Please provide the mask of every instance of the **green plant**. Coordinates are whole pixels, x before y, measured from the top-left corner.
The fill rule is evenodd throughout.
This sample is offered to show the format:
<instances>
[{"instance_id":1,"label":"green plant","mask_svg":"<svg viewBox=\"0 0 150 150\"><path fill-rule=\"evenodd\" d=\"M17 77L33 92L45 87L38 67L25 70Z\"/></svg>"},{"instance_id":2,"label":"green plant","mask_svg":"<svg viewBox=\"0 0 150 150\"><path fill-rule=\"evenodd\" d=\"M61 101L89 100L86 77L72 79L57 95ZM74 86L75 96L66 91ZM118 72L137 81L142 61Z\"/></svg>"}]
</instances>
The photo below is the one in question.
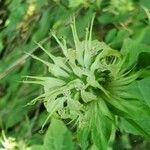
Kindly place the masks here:
<instances>
[{"instance_id":1,"label":"green plant","mask_svg":"<svg viewBox=\"0 0 150 150\"><path fill-rule=\"evenodd\" d=\"M46 61L34 55L30 54L33 58L40 61L48 67L49 73L48 77L30 76L27 77L31 80L23 81L25 83L34 83L44 86L44 93L32 101L32 104L42 99L43 102L49 114L49 115L44 125L50 117L59 118L65 120L69 120L69 123L76 127L75 136L78 143L83 150L93 146L93 149L97 149L106 150L115 137L115 133L117 129L128 132L127 125L134 129L129 131L136 134L140 134L149 139L150 134L142 124L142 121L148 120L150 115L150 110L145 100L146 99L142 92L144 92L141 86L145 80L150 80L149 75L149 60L144 66L140 67L140 56L145 59L149 51L149 47L142 45L136 47L136 43L129 39L126 40L121 50L121 51L114 50L103 42L92 39L92 31L94 16L89 26L86 30L85 40L79 40L75 24L75 19L73 19L71 26L75 46L70 48L65 39L59 40L53 31L52 35L55 39L61 48L63 53L59 56L55 56L38 44L41 49L50 57L50 61Z\"/></svg>"},{"instance_id":2,"label":"green plant","mask_svg":"<svg viewBox=\"0 0 150 150\"><path fill-rule=\"evenodd\" d=\"M0 150L22 150L20 149L25 150L30 150L30 148L26 147L25 143L23 142L25 141L18 141L20 142L16 141L16 139L12 137L6 137L5 133L4 132L3 130L2 132L2 138L0 140L0 144L2 144L3 148L0 147Z\"/></svg>"},{"instance_id":3,"label":"green plant","mask_svg":"<svg viewBox=\"0 0 150 150\"><path fill-rule=\"evenodd\" d=\"M109 7L106 9L108 11L118 15L120 13L124 13L128 11L132 11L136 8L134 8L134 2L133 4L132 0L127 0L129 1L123 0L119 0L121 1L115 0L111 0L110 3Z\"/></svg>"}]
</instances>

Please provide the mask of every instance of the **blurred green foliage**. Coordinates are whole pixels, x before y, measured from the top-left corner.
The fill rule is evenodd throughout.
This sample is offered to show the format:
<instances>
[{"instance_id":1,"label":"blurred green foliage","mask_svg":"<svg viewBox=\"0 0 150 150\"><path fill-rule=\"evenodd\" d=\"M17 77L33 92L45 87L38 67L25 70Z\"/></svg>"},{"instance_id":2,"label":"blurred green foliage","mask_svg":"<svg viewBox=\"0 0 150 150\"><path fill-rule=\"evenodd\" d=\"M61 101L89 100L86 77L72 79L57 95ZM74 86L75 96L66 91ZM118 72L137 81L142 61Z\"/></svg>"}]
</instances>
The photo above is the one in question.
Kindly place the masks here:
<instances>
[{"instance_id":1,"label":"blurred green foliage","mask_svg":"<svg viewBox=\"0 0 150 150\"><path fill-rule=\"evenodd\" d=\"M71 45L72 43L72 38L70 28L70 17L75 15L79 37L83 38L85 34L83 32L93 14L96 13L96 17L94 23L93 36L98 39L105 42L113 48L120 50L125 42L125 39L130 38L136 41L135 45L138 43L142 48L143 44L150 51L149 47L150 45L150 4L149 0L4 0L0 0L0 130L4 130L7 136L16 138L17 143L22 140L26 145L30 147L34 144L33 149L42 149L43 139L45 145L47 137L52 135L55 136L59 133L50 133L54 131L48 131L45 137L45 133L47 126L44 129L44 133L39 132L43 123L47 117L47 113L42 103L39 103L33 106L27 106L28 103L42 92L41 87L34 85L22 84L23 76L28 75L45 75L47 71L44 65L28 57L27 53L25 52L34 53L47 60L47 57L38 47L34 42L38 42L55 53L59 53L59 49L55 41L51 39L50 30L53 30L57 33L58 37L65 37ZM150 143L141 137L130 134L130 130L129 130L127 134L121 134L119 130L116 134L116 138L114 146L114 149L119 150L123 149L142 150L150 149ZM140 82L144 82L145 86L141 88L149 93L149 84L145 80ZM61 122L63 130L61 133L63 137L64 131L70 137L70 133ZM126 125L122 128L123 132L131 128L123 119ZM51 125L55 128L54 124L58 125L60 123L54 120ZM38 148L34 145L41 144ZM72 144L70 141L69 150ZM78 145L74 145L78 150ZM145 63L150 64L147 60ZM149 105L148 98L146 100ZM149 123L145 122L145 126ZM145 97L150 97L146 95Z\"/></svg>"}]
</instances>

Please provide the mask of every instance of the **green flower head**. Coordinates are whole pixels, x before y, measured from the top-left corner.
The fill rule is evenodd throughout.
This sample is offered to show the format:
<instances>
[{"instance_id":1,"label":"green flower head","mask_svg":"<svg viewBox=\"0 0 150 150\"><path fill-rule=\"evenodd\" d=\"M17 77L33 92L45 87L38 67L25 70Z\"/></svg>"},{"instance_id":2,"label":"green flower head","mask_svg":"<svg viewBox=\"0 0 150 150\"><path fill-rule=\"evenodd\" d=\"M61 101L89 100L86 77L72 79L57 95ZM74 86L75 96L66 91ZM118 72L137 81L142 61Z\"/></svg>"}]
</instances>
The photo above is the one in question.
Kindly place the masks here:
<instances>
[{"instance_id":1,"label":"green flower head","mask_svg":"<svg viewBox=\"0 0 150 150\"><path fill-rule=\"evenodd\" d=\"M125 68L125 63L127 60L127 56L123 53L113 49L103 42L96 40L92 40L92 30L94 18L94 16L89 26L86 30L85 38L82 42L78 37L78 36L75 24L75 19L73 19L71 26L74 42L74 47L68 47L66 40L59 40L53 32L52 35L60 46L62 50L63 56L55 56L51 53L38 44L41 49L50 57L51 61L45 61L34 55L31 55L33 58L38 60L45 64L48 68L51 75L46 77L28 76L31 80L23 82L34 83L43 85L44 89L44 93L35 99L34 102L42 98L45 106L48 112L50 117L56 116L62 119L68 119L73 121L77 127L77 132L78 138L82 146L86 148L87 144L83 143L90 137L93 144L102 149L106 149L111 136L117 127L118 117L123 117L130 121L137 116L141 115L141 111L138 111L139 113L135 115L136 109L140 110L141 107L147 108L146 106L138 103L136 99L132 94L128 92L129 86L140 76L142 71L138 71L133 73L134 67L129 66ZM130 104L128 104L128 98L130 98Z\"/></svg>"}]
</instances>

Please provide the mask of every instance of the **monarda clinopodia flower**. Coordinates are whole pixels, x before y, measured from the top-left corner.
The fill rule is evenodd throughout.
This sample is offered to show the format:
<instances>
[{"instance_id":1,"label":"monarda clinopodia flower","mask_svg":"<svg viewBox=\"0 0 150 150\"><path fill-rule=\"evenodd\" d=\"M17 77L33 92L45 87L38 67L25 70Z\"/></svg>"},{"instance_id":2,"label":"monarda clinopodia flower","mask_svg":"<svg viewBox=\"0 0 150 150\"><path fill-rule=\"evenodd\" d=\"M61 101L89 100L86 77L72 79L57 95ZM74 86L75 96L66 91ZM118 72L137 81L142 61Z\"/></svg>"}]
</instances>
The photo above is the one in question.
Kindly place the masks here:
<instances>
[{"instance_id":1,"label":"monarda clinopodia flower","mask_svg":"<svg viewBox=\"0 0 150 150\"><path fill-rule=\"evenodd\" d=\"M128 55L126 55L122 52L113 49L103 42L92 39L92 31L94 16L89 26L86 30L85 39L81 41L78 37L74 18L71 26L74 42L74 47L69 47L65 39L59 40L56 35L52 32L52 34L62 50L62 55L58 56L55 56L39 44L39 47L50 57L51 61L46 61L34 55L29 54L35 59L41 62L47 66L51 76L42 77L36 76L28 76L29 81L23 81L26 83L30 83L41 84L44 88L44 93L32 101L35 102L42 99L46 108L49 113L49 117L58 117L62 119L68 119L72 121L76 127L76 135L82 149L87 149L91 144L101 150L106 150L111 140L113 139L115 132L118 127L119 118L123 118L131 124L136 125L139 131L148 136L135 121L139 117L143 115L149 116L149 110L147 106L136 99L132 93L128 92L130 85L142 75L143 70L135 71L134 66L124 67L126 62L128 59Z\"/></svg>"}]
</instances>

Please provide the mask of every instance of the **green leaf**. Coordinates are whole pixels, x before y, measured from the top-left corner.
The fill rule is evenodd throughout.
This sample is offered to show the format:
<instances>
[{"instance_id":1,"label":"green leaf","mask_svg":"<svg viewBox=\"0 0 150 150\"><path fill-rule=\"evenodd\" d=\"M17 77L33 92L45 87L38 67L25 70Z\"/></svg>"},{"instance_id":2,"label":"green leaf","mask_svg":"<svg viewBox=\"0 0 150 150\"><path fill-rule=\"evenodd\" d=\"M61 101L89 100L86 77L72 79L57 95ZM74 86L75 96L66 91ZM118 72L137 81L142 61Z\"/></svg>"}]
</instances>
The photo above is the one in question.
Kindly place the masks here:
<instances>
[{"instance_id":1,"label":"green leaf","mask_svg":"<svg viewBox=\"0 0 150 150\"><path fill-rule=\"evenodd\" d=\"M147 106L148 104L150 108L150 77L147 78L145 78L141 80L137 81L139 90L140 90L141 95L142 95L144 100L147 104Z\"/></svg>"},{"instance_id":2,"label":"green leaf","mask_svg":"<svg viewBox=\"0 0 150 150\"><path fill-rule=\"evenodd\" d=\"M85 2L84 0L79 0L73 1L75 0L69 0L69 7L71 8L75 8L82 4L86 3Z\"/></svg>"},{"instance_id":3,"label":"green leaf","mask_svg":"<svg viewBox=\"0 0 150 150\"><path fill-rule=\"evenodd\" d=\"M23 107L24 104L22 103L18 104L20 103L17 103L16 106L12 107L10 111L9 110L9 114L12 114L7 116L9 117L6 117L6 127L9 128L13 127L14 125L22 121L25 116L30 109L31 111L31 107L29 110L29 106L27 109L27 107Z\"/></svg>"},{"instance_id":4,"label":"green leaf","mask_svg":"<svg viewBox=\"0 0 150 150\"><path fill-rule=\"evenodd\" d=\"M35 33L32 37L32 41L39 41L45 37L43 36L47 36L45 35L49 32L50 24L51 26L51 21L49 21L50 19L50 12L51 10L50 9L46 9L42 15L40 20L37 32L35 32Z\"/></svg>"},{"instance_id":5,"label":"green leaf","mask_svg":"<svg viewBox=\"0 0 150 150\"><path fill-rule=\"evenodd\" d=\"M96 145L97 148L101 150L106 150L108 148L110 136L111 136L112 128L113 123L111 119L110 119L105 115L107 110L105 109L104 115L102 111L101 113L101 103L99 103L95 102L95 105L90 105L92 106L91 110L92 109L90 113L90 123L89 123L91 127L91 131L92 141L94 145Z\"/></svg>"},{"instance_id":6,"label":"green leaf","mask_svg":"<svg viewBox=\"0 0 150 150\"><path fill-rule=\"evenodd\" d=\"M138 63L137 62L137 67L141 69L141 68L145 68L150 66L150 52L143 52L139 54ZM150 73L150 70L149 71Z\"/></svg>"},{"instance_id":7,"label":"green leaf","mask_svg":"<svg viewBox=\"0 0 150 150\"><path fill-rule=\"evenodd\" d=\"M45 150L43 145L33 145L31 148L31 150Z\"/></svg>"},{"instance_id":8,"label":"green leaf","mask_svg":"<svg viewBox=\"0 0 150 150\"><path fill-rule=\"evenodd\" d=\"M136 81L126 87L127 88L126 90L129 95L130 93L130 98L131 96L134 97L143 103L146 103L146 105L150 106L150 91L149 93L150 89L150 77L146 77L146 78L139 80Z\"/></svg>"},{"instance_id":9,"label":"green leaf","mask_svg":"<svg viewBox=\"0 0 150 150\"><path fill-rule=\"evenodd\" d=\"M143 43L149 45L150 43L150 37L149 39L150 33L150 27L148 26L143 26L145 25L141 26L140 25L135 28L135 27L132 29L136 31L133 31L136 33L133 35L133 39L140 43Z\"/></svg>"},{"instance_id":10,"label":"green leaf","mask_svg":"<svg viewBox=\"0 0 150 150\"><path fill-rule=\"evenodd\" d=\"M150 9L150 5L149 0L140 0L140 4Z\"/></svg>"},{"instance_id":11,"label":"green leaf","mask_svg":"<svg viewBox=\"0 0 150 150\"><path fill-rule=\"evenodd\" d=\"M114 28L112 29L106 34L105 41L106 43L110 43L116 36L117 32L117 30L118 29Z\"/></svg>"},{"instance_id":12,"label":"green leaf","mask_svg":"<svg viewBox=\"0 0 150 150\"><path fill-rule=\"evenodd\" d=\"M121 130L123 130L128 133L131 133L137 135L141 135L147 138L150 138L150 119L142 119L142 118L138 120L125 119L121 118L120 126L119 124Z\"/></svg>"},{"instance_id":13,"label":"green leaf","mask_svg":"<svg viewBox=\"0 0 150 150\"><path fill-rule=\"evenodd\" d=\"M52 121L46 134L44 141L44 150L73 150L74 148L72 140L72 136L70 132L67 128L62 121L54 119L52 119Z\"/></svg>"},{"instance_id":14,"label":"green leaf","mask_svg":"<svg viewBox=\"0 0 150 150\"><path fill-rule=\"evenodd\" d=\"M3 45L1 37L0 38L0 55L4 47L4 45Z\"/></svg>"},{"instance_id":15,"label":"green leaf","mask_svg":"<svg viewBox=\"0 0 150 150\"><path fill-rule=\"evenodd\" d=\"M122 47L121 52L122 54L126 56L126 60L123 66L123 68L130 67L132 65L136 64L138 59L140 53L141 54L142 52L146 52L149 53L150 51L150 46L144 45L146 44L141 44L135 41L128 38L128 39L125 40Z\"/></svg>"},{"instance_id":16,"label":"green leaf","mask_svg":"<svg viewBox=\"0 0 150 150\"><path fill-rule=\"evenodd\" d=\"M109 13L110 12L105 12L107 13L104 13L99 17L98 18L99 23L103 24L107 24L113 21L114 19L114 18L113 14Z\"/></svg>"},{"instance_id":17,"label":"green leaf","mask_svg":"<svg viewBox=\"0 0 150 150\"><path fill-rule=\"evenodd\" d=\"M92 128L92 138L93 142L97 147L98 149L105 150L108 148L108 145L111 132L112 126L112 122L105 116L101 116L97 121L97 122Z\"/></svg>"},{"instance_id":18,"label":"green leaf","mask_svg":"<svg viewBox=\"0 0 150 150\"><path fill-rule=\"evenodd\" d=\"M90 136L89 129L87 128L79 128L77 133L77 137L80 144L81 145L81 149L83 150L87 150L87 149L89 145L89 134Z\"/></svg>"},{"instance_id":19,"label":"green leaf","mask_svg":"<svg viewBox=\"0 0 150 150\"><path fill-rule=\"evenodd\" d=\"M128 31L124 29L120 29L118 32L116 31L117 32L113 34L116 34L114 39L111 41L110 45L112 48L119 49L122 47L123 42L125 38L129 37L129 35L130 35Z\"/></svg>"},{"instance_id":20,"label":"green leaf","mask_svg":"<svg viewBox=\"0 0 150 150\"><path fill-rule=\"evenodd\" d=\"M122 116L126 118L135 119L135 120L139 118L149 118L150 114L150 110L148 106L146 105L141 101L140 100L128 97L124 98L120 98L114 97L116 98L113 98L111 102L108 102L114 107L113 110L118 116Z\"/></svg>"}]
</instances>

